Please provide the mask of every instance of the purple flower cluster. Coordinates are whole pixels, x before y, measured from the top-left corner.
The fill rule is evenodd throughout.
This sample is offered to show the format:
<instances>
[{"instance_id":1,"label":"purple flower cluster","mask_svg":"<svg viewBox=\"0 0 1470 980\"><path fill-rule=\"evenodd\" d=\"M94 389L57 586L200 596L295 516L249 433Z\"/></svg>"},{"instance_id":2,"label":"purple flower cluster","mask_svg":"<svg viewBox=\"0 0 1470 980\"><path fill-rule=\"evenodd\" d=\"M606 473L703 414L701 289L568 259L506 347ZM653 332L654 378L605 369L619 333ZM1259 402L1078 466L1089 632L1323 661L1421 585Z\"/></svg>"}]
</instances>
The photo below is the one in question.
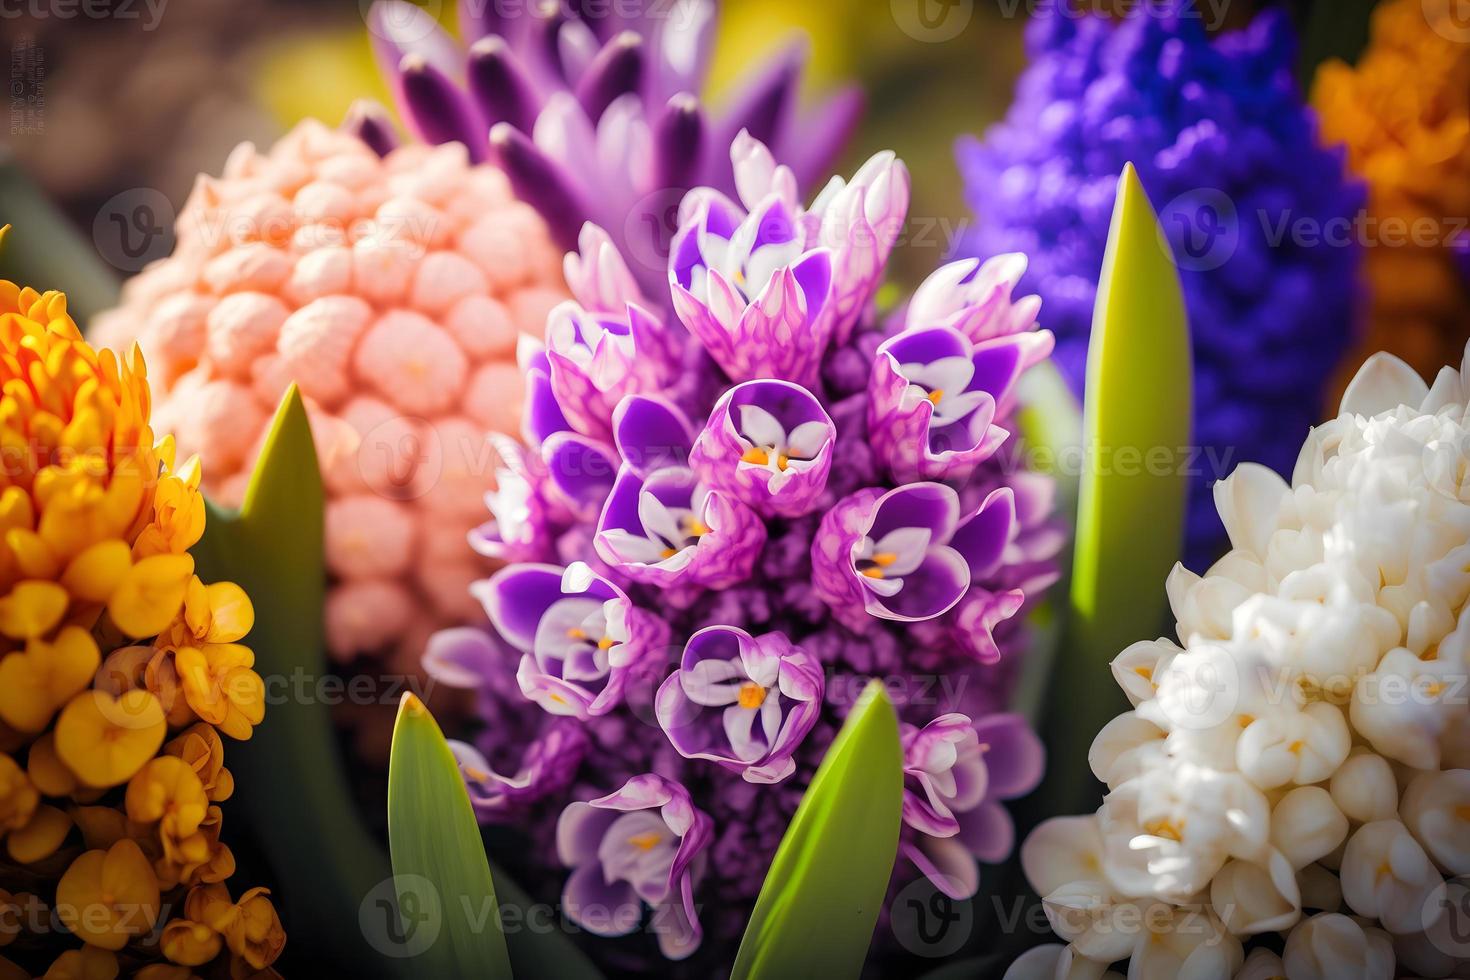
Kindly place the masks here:
<instances>
[{"instance_id":1,"label":"purple flower cluster","mask_svg":"<svg viewBox=\"0 0 1470 980\"><path fill-rule=\"evenodd\" d=\"M402 114L419 137L428 143L463 142L475 162L492 158L505 171L518 198L537 208L559 246L571 250L586 220L605 228L632 263L631 268L646 291L661 290L670 214L687 188L709 186L734 193L734 171L725 152L737 133L745 130L789 163L797 180L807 182L825 177L860 115L863 100L856 88L844 88L803 114L797 103L807 44L796 39L738 85L720 114L711 114L698 98L707 71L717 17L715 0L657 0L621 3L520 3L460 2L459 27L464 47L445 33L427 12L401 0L380 0L371 10L369 24L379 65ZM353 126L375 148L392 145L391 129L377 113L358 113Z\"/></svg>"},{"instance_id":2,"label":"purple flower cluster","mask_svg":"<svg viewBox=\"0 0 1470 980\"><path fill-rule=\"evenodd\" d=\"M1078 392L1082 389L1089 329L1118 177L1127 161L1136 166L1180 266L1195 355L1195 444L1202 447L1190 501L1189 558L1197 568L1210 564L1227 545L1208 487L1241 461L1259 462L1287 475L1296 458L1300 433L1320 418L1326 383L1351 340L1359 252L1342 234L1364 201L1363 189L1346 177L1342 153L1319 146L1316 123L1294 80L1294 41L1288 21L1278 12L1261 13L1247 29L1211 37L1205 31L1203 6L1191 0L1160 0L1117 20L1060 9L1038 12L1026 29L1030 59L1007 117L984 137L960 143L958 157L979 226L965 247L975 256L1024 251L1032 263L1021 284L1045 298L1048 326L1057 336L1056 362Z\"/></svg>"},{"instance_id":3,"label":"purple flower cluster","mask_svg":"<svg viewBox=\"0 0 1470 980\"><path fill-rule=\"evenodd\" d=\"M737 199L705 186L683 197L661 298L643 293L607 234L589 223L568 266L575 299L550 314L544 344L526 343L520 354L528 380L523 449L506 439L491 520L470 537L475 550L508 564L474 589L495 629L441 632L430 644L425 666L444 683L475 690L485 727L473 743L454 748L481 819L521 827L532 839L533 864L562 884L563 914L598 936L653 931L666 958L684 958L710 936L720 948L738 938L775 849L823 754L870 675L885 678L902 717L907 780L901 878L923 873L956 897L978 888L978 861L1000 861L1013 845L1004 800L1029 792L1041 775L1041 744L1017 716L1005 714L1022 628L1018 613L1054 580L1062 534L1051 521L1051 482L1018 468L1007 451L1018 378L1051 352L1052 336L1036 327L1037 300L1011 296L1026 263L1017 256L955 262L936 271L903 309L880 317L873 300L909 204L908 171L891 153L875 156L849 181L836 178L805 208L792 172L744 131L731 146Z\"/></svg>"}]
</instances>

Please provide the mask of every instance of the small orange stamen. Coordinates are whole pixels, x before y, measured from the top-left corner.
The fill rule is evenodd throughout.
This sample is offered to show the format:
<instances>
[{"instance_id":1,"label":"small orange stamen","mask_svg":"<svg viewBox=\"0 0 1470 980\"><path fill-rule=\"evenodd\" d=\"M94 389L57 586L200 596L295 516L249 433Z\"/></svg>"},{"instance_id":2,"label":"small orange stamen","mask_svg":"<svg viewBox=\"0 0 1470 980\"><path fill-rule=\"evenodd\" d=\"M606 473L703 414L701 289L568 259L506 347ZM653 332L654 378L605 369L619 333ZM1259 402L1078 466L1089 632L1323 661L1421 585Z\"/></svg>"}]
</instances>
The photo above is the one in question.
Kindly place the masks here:
<instances>
[{"instance_id":1,"label":"small orange stamen","mask_svg":"<svg viewBox=\"0 0 1470 980\"><path fill-rule=\"evenodd\" d=\"M1146 823L1143 828L1149 835L1168 839L1178 842L1182 842L1183 823L1176 824L1172 819L1163 819Z\"/></svg>"},{"instance_id":2,"label":"small orange stamen","mask_svg":"<svg viewBox=\"0 0 1470 980\"><path fill-rule=\"evenodd\" d=\"M930 392L926 397L933 405L937 406L943 398L943 389L937 389Z\"/></svg>"},{"instance_id":3,"label":"small orange stamen","mask_svg":"<svg viewBox=\"0 0 1470 980\"><path fill-rule=\"evenodd\" d=\"M661 835L655 832L648 832L630 837L627 841L629 845L645 852L650 850L658 844L662 839Z\"/></svg>"},{"instance_id":4,"label":"small orange stamen","mask_svg":"<svg viewBox=\"0 0 1470 980\"><path fill-rule=\"evenodd\" d=\"M759 447L751 447L742 454L741 459L744 462L759 466L766 466L769 462L769 455L765 450Z\"/></svg>"},{"instance_id":5,"label":"small orange stamen","mask_svg":"<svg viewBox=\"0 0 1470 980\"><path fill-rule=\"evenodd\" d=\"M741 708L752 709L760 707L766 698L767 689L753 682L747 681L740 686L738 694L738 702Z\"/></svg>"}]
</instances>

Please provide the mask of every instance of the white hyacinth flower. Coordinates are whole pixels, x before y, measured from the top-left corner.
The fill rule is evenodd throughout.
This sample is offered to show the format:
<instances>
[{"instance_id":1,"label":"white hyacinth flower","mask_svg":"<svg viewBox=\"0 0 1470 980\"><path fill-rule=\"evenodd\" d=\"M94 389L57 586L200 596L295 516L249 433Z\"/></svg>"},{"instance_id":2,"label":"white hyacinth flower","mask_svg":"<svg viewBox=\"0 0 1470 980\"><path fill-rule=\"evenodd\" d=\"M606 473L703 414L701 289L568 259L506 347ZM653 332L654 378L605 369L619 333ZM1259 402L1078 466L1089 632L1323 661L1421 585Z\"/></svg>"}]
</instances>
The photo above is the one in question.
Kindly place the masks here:
<instances>
[{"instance_id":1,"label":"white hyacinth flower","mask_svg":"<svg viewBox=\"0 0 1470 980\"><path fill-rule=\"evenodd\" d=\"M1022 846L1022 865L1065 945L1031 951L1009 977L1090 977L1126 958L1129 979L1171 976L1262 978L1470 977L1470 421L1470 355L1427 385L1405 364L1384 354L1370 359L1348 387L1338 416L1307 433L1289 482L1261 466L1245 464L1215 486L1215 502L1233 548L1202 575L1177 565L1165 584L1177 637L1134 642L1113 660L1110 672L1132 706L1097 733L1086 762L1110 791L1094 816L1058 818L1043 823Z\"/></svg>"}]
</instances>

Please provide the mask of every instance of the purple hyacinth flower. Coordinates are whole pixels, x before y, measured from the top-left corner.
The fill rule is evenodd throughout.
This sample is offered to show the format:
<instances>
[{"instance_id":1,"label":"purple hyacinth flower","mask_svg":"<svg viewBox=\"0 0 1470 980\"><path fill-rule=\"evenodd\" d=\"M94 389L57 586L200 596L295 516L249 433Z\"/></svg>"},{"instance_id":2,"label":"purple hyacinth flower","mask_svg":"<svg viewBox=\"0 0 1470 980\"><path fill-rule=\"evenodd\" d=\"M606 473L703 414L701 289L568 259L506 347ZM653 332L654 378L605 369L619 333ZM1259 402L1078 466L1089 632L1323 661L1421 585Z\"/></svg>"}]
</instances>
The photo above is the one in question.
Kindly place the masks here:
<instances>
[{"instance_id":1,"label":"purple hyacinth flower","mask_svg":"<svg viewBox=\"0 0 1470 980\"><path fill-rule=\"evenodd\" d=\"M975 585L947 616L950 638L961 649L967 652L982 664L992 664L1001 660L1002 652L994 637L996 628L1016 615L1025 604L1026 592L1018 588L993 592Z\"/></svg>"},{"instance_id":2,"label":"purple hyacinth flower","mask_svg":"<svg viewBox=\"0 0 1470 980\"><path fill-rule=\"evenodd\" d=\"M658 469L644 477L625 464L602 511L593 543L600 557L632 580L659 587L687 586L722 589L748 579L768 535L764 524L754 511L722 491L706 488L692 471L681 466Z\"/></svg>"},{"instance_id":3,"label":"purple hyacinth flower","mask_svg":"<svg viewBox=\"0 0 1470 980\"><path fill-rule=\"evenodd\" d=\"M726 150L734 133L747 129L791 163L802 181L819 179L839 152L862 110L856 89L844 89L808 112L797 113L797 97L806 46L790 44L750 74L716 114L699 102L717 24L714 0L683 0L669 4L525 3L514 13L486 14L495 4L463 4L459 24L464 46L448 36L427 11L397 0L375 3L368 21L379 66L409 127L427 141L463 140L477 159L484 155L486 134L517 195L542 213L558 246L571 248L585 220L604 226L635 263L632 270L652 296L664 273L663 209L690 187L708 185L732 193L734 178Z\"/></svg>"},{"instance_id":4,"label":"purple hyacinth flower","mask_svg":"<svg viewBox=\"0 0 1470 980\"><path fill-rule=\"evenodd\" d=\"M1024 344L1019 337L1003 337L976 345L955 329L942 326L902 332L881 344L875 358L869 396L868 428L875 455L899 481L967 479L981 462L991 457L1010 434L996 422L1013 402L1015 384L1024 368Z\"/></svg>"},{"instance_id":5,"label":"purple hyacinth flower","mask_svg":"<svg viewBox=\"0 0 1470 980\"><path fill-rule=\"evenodd\" d=\"M832 252L824 248L805 248L794 207L775 193L758 202L748 215L723 196L709 192L691 218L681 226L671 245L669 275L675 312L732 381L775 377L813 388L818 380L819 366L830 336L830 318L823 313L832 289Z\"/></svg>"},{"instance_id":6,"label":"purple hyacinth flower","mask_svg":"<svg viewBox=\"0 0 1470 980\"><path fill-rule=\"evenodd\" d=\"M740 628L713 625L695 633L686 645L679 668L660 686L655 704L657 720L675 748L686 758L709 759L740 773L747 782L770 783L782 781L796 769L793 754L819 717L825 685L821 665L778 631L755 637Z\"/></svg>"},{"instance_id":7,"label":"purple hyacinth flower","mask_svg":"<svg viewBox=\"0 0 1470 980\"><path fill-rule=\"evenodd\" d=\"M824 516L811 545L813 589L841 621L854 630L864 630L868 616L902 622L930 621L954 608L971 588L975 568L984 568L1002 554L1010 525L994 518L1009 505L1009 490L992 493L978 510L962 519L959 496L951 487L936 483L912 483L887 491L871 487L846 496Z\"/></svg>"},{"instance_id":8,"label":"purple hyacinth flower","mask_svg":"<svg viewBox=\"0 0 1470 980\"><path fill-rule=\"evenodd\" d=\"M683 468L688 464L694 440L692 425L683 410L665 398L651 395L635 395L625 398L617 407L613 416L614 439L617 451L623 462L637 475L645 477L658 470L673 467Z\"/></svg>"},{"instance_id":9,"label":"purple hyacinth flower","mask_svg":"<svg viewBox=\"0 0 1470 980\"><path fill-rule=\"evenodd\" d=\"M627 306L625 315L589 314L574 302L560 303L547 317L546 344L550 383L558 405L573 429L597 439L610 439L612 432L612 415L619 402L629 394L659 389L664 378L662 324L651 314L634 305Z\"/></svg>"},{"instance_id":10,"label":"purple hyacinth flower","mask_svg":"<svg viewBox=\"0 0 1470 980\"><path fill-rule=\"evenodd\" d=\"M451 740L450 744L477 815L484 820L504 820L524 811L532 803L568 788L590 745L585 727L572 718L549 716L513 693L515 704L509 705L499 682L505 677L505 662L515 654L476 627L441 630L430 638L424 653L423 666L433 679L452 687L476 691L487 721L495 726L494 762L473 745ZM522 706L539 716L527 720ZM520 740L510 736L518 731Z\"/></svg>"},{"instance_id":11,"label":"purple hyacinth flower","mask_svg":"<svg viewBox=\"0 0 1470 980\"><path fill-rule=\"evenodd\" d=\"M1257 4L1262 13L1236 30L1209 31L1196 0L1159 0L1148 5L1148 17L1110 17L1095 5L1046 4L1026 23L1028 66L1019 78L1008 114L980 140L962 138L957 151L968 200L979 220L959 245L960 254L983 257L1019 250L1030 260L1022 286L1045 297L1048 325L1057 335L1056 365L1078 394L1082 391L1098 281L1120 172L1130 163L1160 211L1160 231L1177 257L1193 351L1193 444L1217 459L1251 459L1290 476L1300 445L1297 435L1319 419L1325 392L1354 335L1348 325L1361 296L1360 249L1308 239L1282 240L1271 231L1288 221L1320 227L1351 224L1364 206L1364 188L1346 170L1342 148L1322 145L1317 115L1295 81L1299 42L1287 11ZM1219 467L1199 467L1190 487L1186 565L1202 572L1229 547L1212 498Z\"/></svg>"},{"instance_id":12,"label":"purple hyacinth flower","mask_svg":"<svg viewBox=\"0 0 1470 980\"><path fill-rule=\"evenodd\" d=\"M1033 294L1015 299L1014 292L1027 267L1026 257L1019 253L1006 253L986 260L964 259L949 263L932 272L915 292L906 310L905 325L910 330L934 326L947 326L958 331L976 345L997 337L1022 336L1029 338L1024 363L1027 368L1047 357L1055 341L1048 331L1033 331L1041 306L1041 298Z\"/></svg>"},{"instance_id":13,"label":"purple hyacinth flower","mask_svg":"<svg viewBox=\"0 0 1470 980\"><path fill-rule=\"evenodd\" d=\"M835 425L819 401L803 387L783 380L749 381L729 389L713 407L709 420L694 446L689 463L707 485L725 491L763 516L797 517L812 511L826 487L836 435Z\"/></svg>"},{"instance_id":14,"label":"purple hyacinth flower","mask_svg":"<svg viewBox=\"0 0 1470 980\"><path fill-rule=\"evenodd\" d=\"M585 309L594 313L616 314L632 305L647 306L636 281L618 249L603 229L589 222L583 225L579 234L577 250L566 253L563 260L564 277L573 295Z\"/></svg>"},{"instance_id":15,"label":"purple hyacinth flower","mask_svg":"<svg viewBox=\"0 0 1470 980\"><path fill-rule=\"evenodd\" d=\"M448 743L456 761L474 811L482 820L498 820L522 811L532 803L569 787L586 751L587 733L573 719L557 717L548 725L546 731L527 745L517 768L510 774L501 773L474 745L451 739Z\"/></svg>"},{"instance_id":16,"label":"purple hyacinth flower","mask_svg":"<svg viewBox=\"0 0 1470 980\"><path fill-rule=\"evenodd\" d=\"M890 151L873 155L848 182L834 176L803 216L808 242L832 249L832 295L826 314L828 321L824 331L839 344L845 344L880 286L887 261L904 225L910 198L910 179L906 166Z\"/></svg>"},{"instance_id":17,"label":"purple hyacinth flower","mask_svg":"<svg viewBox=\"0 0 1470 980\"><path fill-rule=\"evenodd\" d=\"M999 862L1012 850L1015 829L1010 816L1000 802L1027 794L1039 783L1044 767L1044 747L1019 714L996 714L975 723L964 714L945 714L919 729L907 724L900 726L904 753L905 788L902 811L904 824L916 833L901 841L900 850L942 891L956 900L966 900L977 892L979 881L976 861Z\"/></svg>"},{"instance_id":18,"label":"purple hyacinth flower","mask_svg":"<svg viewBox=\"0 0 1470 980\"><path fill-rule=\"evenodd\" d=\"M597 935L609 937L631 934L642 921L644 903L654 909L653 924L663 954L672 961L684 958L696 950L703 936L693 901L693 887L704 874L706 851L713 839L713 821L693 805L688 791L682 785L652 773L632 777L619 791L591 801L570 803L559 817L556 835L559 860L573 870L565 884L562 899L563 911L571 921Z\"/></svg>"},{"instance_id":19,"label":"purple hyacinth flower","mask_svg":"<svg viewBox=\"0 0 1470 980\"><path fill-rule=\"evenodd\" d=\"M628 670L643 656L666 645L669 628L660 618L636 607L622 590L578 561L565 568L542 564L518 564L501 570L488 580L471 587L502 638L523 653L516 677L523 694L553 714L585 719L607 713L621 702Z\"/></svg>"},{"instance_id":20,"label":"purple hyacinth flower","mask_svg":"<svg viewBox=\"0 0 1470 980\"><path fill-rule=\"evenodd\" d=\"M547 483L575 520L586 521L595 519L613 486L619 464L612 447L574 432L559 432L551 435L540 448L547 475Z\"/></svg>"},{"instance_id":21,"label":"purple hyacinth flower","mask_svg":"<svg viewBox=\"0 0 1470 980\"><path fill-rule=\"evenodd\" d=\"M541 459L525 450L508 437L492 434L488 438L500 461L496 471L496 489L486 494L485 502L493 518L469 533L468 540L472 549L483 556L509 563L546 561L554 554L553 526L570 516L561 502L548 494L549 477Z\"/></svg>"}]
</instances>

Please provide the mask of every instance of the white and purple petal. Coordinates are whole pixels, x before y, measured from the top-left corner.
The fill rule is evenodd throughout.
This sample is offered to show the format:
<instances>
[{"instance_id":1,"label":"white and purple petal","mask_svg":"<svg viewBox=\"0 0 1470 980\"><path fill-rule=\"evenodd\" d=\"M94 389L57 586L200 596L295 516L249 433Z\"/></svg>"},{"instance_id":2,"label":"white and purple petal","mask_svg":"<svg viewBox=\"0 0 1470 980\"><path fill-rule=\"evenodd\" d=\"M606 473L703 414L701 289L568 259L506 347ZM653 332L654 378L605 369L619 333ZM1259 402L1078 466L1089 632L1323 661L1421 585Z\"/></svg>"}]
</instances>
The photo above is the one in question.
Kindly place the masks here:
<instances>
[{"instance_id":1,"label":"white and purple petal","mask_svg":"<svg viewBox=\"0 0 1470 980\"><path fill-rule=\"evenodd\" d=\"M618 405L613 415L614 439L619 456L637 474L645 477L656 470L687 466L694 439L692 426L683 410L663 397L652 395L630 395Z\"/></svg>"},{"instance_id":2,"label":"white and purple petal","mask_svg":"<svg viewBox=\"0 0 1470 980\"><path fill-rule=\"evenodd\" d=\"M900 333L881 344L874 361L868 413L868 431L876 456L900 482L928 479L963 480L1001 447L1010 434L995 422L1011 406L1022 363L1022 348L1014 338L999 339L977 349L961 334L946 326Z\"/></svg>"},{"instance_id":3,"label":"white and purple petal","mask_svg":"<svg viewBox=\"0 0 1470 980\"><path fill-rule=\"evenodd\" d=\"M578 521L594 521L613 485L619 466L616 455L606 444L574 432L557 432L548 437L540 448L550 488L554 489L565 506Z\"/></svg>"},{"instance_id":4,"label":"white and purple petal","mask_svg":"<svg viewBox=\"0 0 1470 980\"><path fill-rule=\"evenodd\" d=\"M753 510L723 492L702 487L693 471L675 466L651 472L645 479L625 464L604 506L593 542L600 557L630 579L658 587L692 586L712 589L725 588L748 579L767 538L765 525Z\"/></svg>"},{"instance_id":5,"label":"white and purple petal","mask_svg":"<svg viewBox=\"0 0 1470 980\"><path fill-rule=\"evenodd\" d=\"M983 263L973 258L960 260L944 265L931 274L915 292L906 312L905 329L945 326L955 329L978 345L993 338L1031 334L1034 339L1025 342L1025 367L1038 363L1051 351L1051 337L1048 331L1035 331L1036 318L1041 306L1040 297L1032 295L1013 300L1013 291L1027 268L1027 258L1021 253L1009 253L991 257Z\"/></svg>"},{"instance_id":6,"label":"white and purple petal","mask_svg":"<svg viewBox=\"0 0 1470 980\"><path fill-rule=\"evenodd\" d=\"M659 618L635 607L623 591L581 562L565 567L543 564L517 564L501 570L488 580L472 587L502 639L523 652L515 677L522 693L552 714L586 718L605 714L621 702L629 670L645 654L667 642L668 628Z\"/></svg>"},{"instance_id":7,"label":"white and purple petal","mask_svg":"<svg viewBox=\"0 0 1470 980\"><path fill-rule=\"evenodd\" d=\"M878 618L913 623L938 617L956 605L971 585L971 574L965 558L948 544L959 521L959 498L953 489L938 483L915 483L883 493L871 488L851 494L825 515L812 544L813 590L831 607L840 620L857 629L864 623L858 609Z\"/></svg>"},{"instance_id":8,"label":"white and purple petal","mask_svg":"<svg viewBox=\"0 0 1470 980\"><path fill-rule=\"evenodd\" d=\"M662 683L655 700L655 714L670 743L686 758L708 759L738 772L749 782L764 783L781 781L794 771L793 753L813 727L820 712L825 684L820 664L778 632L756 637L733 626L711 626L697 632L687 643L679 669Z\"/></svg>"},{"instance_id":9,"label":"white and purple petal","mask_svg":"<svg viewBox=\"0 0 1470 980\"><path fill-rule=\"evenodd\" d=\"M450 741L449 745L458 765L474 810L481 820L503 820L541 799L559 792L569 786L586 752L589 743L585 727L572 719L558 718L552 720L525 748L511 775L502 774L474 747L462 742Z\"/></svg>"},{"instance_id":10,"label":"white and purple petal","mask_svg":"<svg viewBox=\"0 0 1470 980\"><path fill-rule=\"evenodd\" d=\"M803 387L787 381L763 380L740 383L726 392L716 404L696 443L689 463L707 485L726 492L764 516L798 517L811 511L825 490L836 436L836 427L817 399Z\"/></svg>"}]
</instances>

